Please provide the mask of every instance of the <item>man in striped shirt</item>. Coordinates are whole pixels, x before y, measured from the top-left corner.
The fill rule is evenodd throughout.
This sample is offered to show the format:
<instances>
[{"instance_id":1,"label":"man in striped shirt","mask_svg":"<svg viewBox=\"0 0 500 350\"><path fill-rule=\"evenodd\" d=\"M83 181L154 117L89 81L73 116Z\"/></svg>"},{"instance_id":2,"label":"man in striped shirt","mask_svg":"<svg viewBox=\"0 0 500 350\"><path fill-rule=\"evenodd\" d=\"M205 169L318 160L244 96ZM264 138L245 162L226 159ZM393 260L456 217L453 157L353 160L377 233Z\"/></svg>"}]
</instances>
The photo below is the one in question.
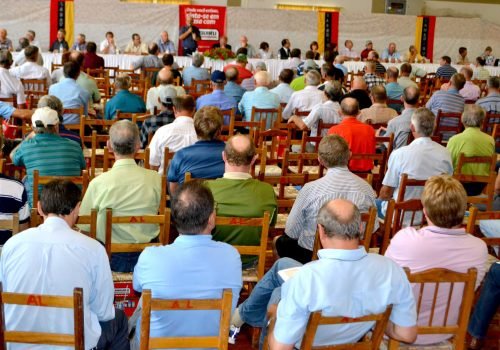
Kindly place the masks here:
<instances>
[{"instance_id":1,"label":"man in striped shirt","mask_svg":"<svg viewBox=\"0 0 500 350\"><path fill-rule=\"evenodd\" d=\"M318 180L308 183L300 190L286 223L285 234L275 239L274 243L277 254L281 257L290 257L302 263L310 262L317 226L317 215L321 207L326 203L332 200L342 198L353 202L360 211L365 212L375 205L375 193L369 184L364 180L349 171L347 167L350 155L349 145L340 135L328 135L323 138L319 145L318 154L319 161L327 170L326 175Z\"/></svg>"},{"instance_id":2,"label":"man in striped shirt","mask_svg":"<svg viewBox=\"0 0 500 350\"><path fill-rule=\"evenodd\" d=\"M450 82L450 86L447 91L441 90L434 93L426 104L426 108L430 109L433 113L437 116L439 109L443 112L450 113L462 113L464 109L465 101L464 97L458 93L464 87L466 79L463 74L457 73L451 77ZM453 124L449 123L443 123L443 125L454 126Z\"/></svg>"},{"instance_id":3,"label":"man in striped shirt","mask_svg":"<svg viewBox=\"0 0 500 350\"><path fill-rule=\"evenodd\" d=\"M453 67L451 65L451 58L448 56L442 56L440 60L440 66L437 70L436 73L436 77L440 78L449 79L458 71Z\"/></svg>"},{"instance_id":4,"label":"man in striped shirt","mask_svg":"<svg viewBox=\"0 0 500 350\"><path fill-rule=\"evenodd\" d=\"M497 76L493 76L488 79L487 85L488 87L488 92L487 96L480 99L475 102L479 105L488 113L496 114L500 113L500 78Z\"/></svg>"}]
</instances>

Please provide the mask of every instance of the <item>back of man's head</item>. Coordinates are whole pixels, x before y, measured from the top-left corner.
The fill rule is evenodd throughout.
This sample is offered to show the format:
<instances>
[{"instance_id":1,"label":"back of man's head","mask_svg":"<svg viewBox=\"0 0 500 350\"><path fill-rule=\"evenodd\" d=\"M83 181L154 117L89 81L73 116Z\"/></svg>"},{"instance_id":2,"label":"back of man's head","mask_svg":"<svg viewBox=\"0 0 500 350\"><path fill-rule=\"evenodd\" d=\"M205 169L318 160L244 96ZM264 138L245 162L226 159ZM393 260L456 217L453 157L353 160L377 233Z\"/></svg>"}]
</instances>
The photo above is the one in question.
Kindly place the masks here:
<instances>
[{"instance_id":1,"label":"back of man's head","mask_svg":"<svg viewBox=\"0 0 500 350\"><path fill-rule=\"evenodd\" d=\"M341 102L341 112L344 117L356 117L359 113L359 104L357 100L351 97L345 97Z\"/></svg>"},{"instance_id":2,"label":"back of man's head","mask_svg":"<svg viewBox=\"0 0 500 350\"><path fill-rule=\"evenodd\" d=\"M435 125L435 116L432 111L426 108L422 107L416 110L413 114L411 118L411 126L412 124L416 133L423 137L430 137L434 131Z\"/></svg>"},{"instance_id":3,"label":"back of man's head","mask_svg":"<svg viewBox=\"0 0 500 350\"><path fill-rule=\"evenodd\" d=\"M373 61L367 61L366 64L366 73L375 73L376 67L376 62L372 60Z\"/></svg>"},{"instance_id":4,"label":"back of man's head","mask_svg":"<svg viewBox=\"0 0 500 350\"><path fill-rule=\"evenodd\" d=\"M267 87L270 83L271 80L270 75L267 71L260 71L256 73L255 73L254 77L255 81L255 85L259 87Z\"/></svg>"},{"instance_id":5,"label":"back of man's head","mask_svg":"<svg viewBox=\"0 0 500 350\"><path fill-rule=\"evenodd\" d=\"M326 168L341 167L347 166L350 157L350 153L349 146L345 140L345 139L338 135L329 135L322 138L318 148L318 156L322 163Z\"/></svg>"},{"instance_id":6,"label":"back of man's head","mask_svg":"<svg viewBox=\"0 0 500 350\"><path fill-rule=\"evenodd\" d=\"M300 59L301 54L301 50L297 48L295 48L291 50L290 55L291 58L298 58Z\"/></svg>"},{"instance_id":7,"label":"back of man's head","mask_svg":"<svg viewBox=\"0 0 500 350\"><path fill-rule=\"evenodd\" d=\"M400 68L401 76L408 76L410 75L412 71L412 67L410 63L403 63Z\"/></svg>"},{"instance_id":8,"label":"back of man's head","mask_svg":"<svg viewBox=\"0 0 500 350\"><path fill-rule=\"evenodd\" d=\"M180 186L173 196L171 205L172 211L172 217L179 233L185 235L194 235L203 233L211 229L209 226L210 217L214 212L214 198L209 188L205 186L203 182L198 180L194 180L186 182Z\"/></svg>"},{"instance_id":9,"label":"back of man's head","mask_svg":"<svg viewBox=\"0 0 500 350\"><path fill-rule=\"evenodd\" d=\"M47 107L57 112L59 117L60 122L62 123L62 117L64 109L61 101L58 97L51 95L46 95L42 97L41 97L38 103L37 108L40 108Z\"/></svg>"},{"instance_id":10,"label":"back of man's head","mask_svg":"<svg viewBox=\"0 0 500 350\"><path fill-rule=\"evenodd\" d=\"M418 87L413 86L409 86L403 90L403 98L404 102L408 104L408 105L415 106L418 104L419 100L419 94L420 92Z\"/></svg>"},{"instance_id":11,"label":"back of man's head","mask_svg":"<svg viewBox=\"0 0 500 350\"><path fill-rule=\"evenodd\" d=\"M313 61L315 57L315 53L311 50L307 50L309 51L306 51L305 55L305 59L313 59Z\"/></svg>"},{"instance_id":12,"label":"back of man's head","mask_svg":"<svg viewBox=\"0 0 500 350\"><path fill-rule=\"evenodd\" d=\"M38 47L34 46L29 46L25 48L24 53L27 61L33 62L37 62L39 51Z\"/></svg>"},{"instance_id":13,"label":"back of man's head","mask_svg":"<svg viewBox=\"0 0 500 350\"><path fill-rule=\"evenodd\" d=\"M128 157L132 157L140 146L140 137L139 130L137 125L128 120L122 120L117 122L112 125L109 131L110 139L110 145L115 155Z\"/></svg>"},{"instance_id":14,"label":"back of man's head","mask_svg":"<svg viewBox=\"0 0 500 350\"><path fill-rule=\"evenodd\" d=\"M186 115L191 117L194 112L196 107L194 98L190 95L181 95L183 96L178 96L173 99L174 109L176 115L181 114Z\"/></svg>"},{"instance_id":15,"label":"back of man's head","mask_svg":"<svg viewBox=\"0 0 500 350\"><path fill-rule=\"evenodd\" d=\"M469 67L463 67L460 69L460 73L463 74L466 80L467 81L471 80L473 76L473 70Z\"/></svg>"},{"instance_id":16,"label":"back of man's head","mask_svg":"<svg viewBox=\"0 0 500 350\"><path fill-rule=\"evenodd\" d=\"M194 118L194 126L197 136L199 140L215 140L218 136L222 127L223 123L223 116L220 109L216 107L212 106L205 106L200 109L195 113Z\"/></svg>"},{"instance_id":17,"label":"back of man's head","mask_svg":"<svg viewBox=\"0 0 500 350\"><path fill-rule=\"evenodd\" d=\"M492 76L488 78L487 85L489 90L493 90L495 92L499 90L500 88L500 77L496 76Z\"/></svg>"},{"instance_id":18,"label":"back of man's head","mask_svg":"<svg viewBox=\"0 0 500 350\"><path fill-rule=\"evenodd\" d=\"M450 57L445 55L446 56L442 56L441 58L444 62L446 64L451 64L451 59Z\"/></svg>"},{"instance_id":19,"label":"back of man's head","mask_svg":"<svg viewBox=\"0 0 500 350\"><path fill-rule=\"evenodd\" d=\"M204 56L200 54L194 54L192 57L192 62L193 66L198 67L198 68L202 66L204 62Z\"/></svg>"},{"instance_id":20,"label":"back of man's head","mask_svg":"<svg viewBox=\"0 0 500 350\"><path fill-rule=\"evenodd\" d=\"M9 50L0 50L0 66L5 67L3 68L9 69L13 62L12 55Z\"/></svg>"},{"instance_id":21,"label":"back of man's head","mask_svg":"<svg viewBox=\"0 0 500 350\"><path fill-rule=\"evenodd\" d=\"M230 82L236 82L238 79L239 73L237 69L233 67L229 67L225 72L227 81Z\"/></svg>"},{"instance_id":22,"label":"back of man's head","mask_svg":"<svg viewBox=\"0 0 500 350\"><path fill-rule=\"evenodd\" d=\"M335 102L339 102L343 96L342 85L339 81L332 81L326 84L325 85L324 92L328 99Z\"/></svg>"},{"instance_id":23,"label":"back of man's head","mask_svg":"<svg viewBox=\"0 0 500 350\"><path fill-rule=\"evenodd\" d=\"M89 41L88 43L87 41L86 49L87 53L96 53L97 47L95 42L91 41Z\"/></svg>"},{"instance_id":24,"label":"back of man's head","mask_svg":"<svg viewBox=\"0 0 500 350\"><path fill-rule=\"evenodd\" d=\"M173 55L169 53L165 53L162 57L162 62L164 65L165 66L172 66L174 63L174 57Z\"/></svg>"},{"instance_id":25,"label":"back of man's head","mask_svg":"<svg viewBox=\"0 0 500 350\"><path fill-rule=\"evenodd\" d=\"M44 215L47 216L50 214L64 216L68 215L75 209L81 198L81 191L79 187L70 181L66 180L58 179L52 181L45 185L40 197L40 207Z\"/></svg>"},{"instance_id":26,"label":"back of man's head","mask_svg":"<svg viewBox=\"0 0 500 350\"><path fill-rule=\"evenodd\" d=\"M361 215L357 207L350 201L343 199L335 199L324 204L320 209L317 216L317 223L322 226L327 237L343 240L359 240L361 236Z\"/></svg>"},{"instance_id":27,"label":"back of man's head","mask_svg":"<svg viewBox=\"0 0 500 350\"><path fill-rule=\"evenodd\" d=\"M127 75L122 75L115 78L115 80L114 85L116 90L129 90L131 85L131 78Z\"/></svg>"},{"instance_id":28,"label":"back of man's head","mask_svg":"<svg viewBox=\"0 0 500 350\"><path fill-rule=\"evenodd\" d=\"M229 139L226 143L224 151L226 161L229 165L234 166L250 166L254 157L256 153L256 149L254 143L248 136L244 135L235 135Z\"/></svg>"},{"instance_id":29,"label":"back of man's head","mask_svg":"<svg viewBox=\"0 0 500 350\"><path fill-rule=\"evenodd\" d=\"M171 70L167 68L162 68L158 73L157 79L158 79L160 85L168 85L173 84L174 80L174 78L173 74Z\"/></svg>"},{"instance_id":30,"label":"back of man's head","mask_svg":"<svg viewBox=\"0 0 500 350\"><path fill-rule=\"evenodd\" d=\"M456 73L451 77L450 82L450 83L456 90L460 90L464 87L466 80L466 79L464 75L460 73Z\"/></svg>"},{"instance_id":31,"label":"back of man's head","mask_svg":"<svg viewBox=\"0 0 500 350\"><path fill-rule=\"evenodd\" d=\"M387 95L385 87L382 85L377 85L371 88L371 95L375 103L385 103L387 100Z\"/></svg>"},{"instance_id":32,"label":"back of man's head","mask_svg":"<svg viewBox=\"0 0 500 350\"><path fill-rule=\"evenodd\" d=\"M293 81L294 76L294 72L290 69L284 69L280 72L279 79L280 81L284 83L289 84ZM227 73L226 74L227 76Z\"/></svg>"},{"instance_id":33,"label":"back of man's head","mask_svg":"<svg viewBox=\"0 0 500 350\"><path fill-rule=\"evenodd\" d=\"M481 127L486 114L485 110L481 106L474 104L466 104L461 118L462 124L466 127Z\"/></svg>"},{"instance_id":34,"label":"back of man's head","mask_svg":"<svg viewBox=\"0 0 500 350\"><path fill-rule=\"evenodd\" d=\"M18 42L19 42L19 47L20 49L24 49L30 45L30 44L29 40L25 37L21 37L23 38L20 38Z\"/></svg>"},{"instance_id":35,"label":"back of man's head","mask_svg":"<svg viewBox=\"0 0 500 350\"><path fill-rule=\"evenodd\" d=\"M353 78L351 86L351 91L354 90L362 90L366 91L367 89L367 84L364 78L359 76Z\"/></svg>"},{"instance_id":36,"label":"back of man's head","mask_svg":"<svg viewBox=\"0 0 500 350\"><path fill-rule=\"evenodd\" d=\"M77 63L73 61L69 61L64 64L63 69L64 77L69 78L76 80L78 77L80 73L80 65Z\"/></svg>"},{"instance_id":37,"label":"back of man's head","mask_svg":"<svg viewBox=\"0 0 500 350\"><path fill-rule=\"evenodd\" d=\"M463 186L460 182L449 175L440 175L429 178L426 183L422 195L421 199L426 216L435 226L443 228L452 228L462 224L467 205L467 195Z\"/></svg>"},{"instance_id":38,"label":"back of man's head","mask_svg":"<svg viewBox=\"0 0 500 350\"><path fill-rule=\"evenodd\" d=\"M480 56L479 56L477 57L476 58L476 63L480 66L482 67L483 66L486 64L486 60Z\"/></svg>"},{"instance_id":39,"label":"back of man's head","mask_svg":"<svg viewBox=\"0 0 500 350\"><path fill-rule=\"evenodd\" d=\"M71 61L75 62L81 67L83 67L84 59L84 55L82 52L78 51L74 50L76 51L71 51L70 58Z\"/></svg>"},{"instance_id":40,"label":"back of man's head","mask_svg":"<svg viewBox=\"0 0 500 350\"><path fill-rule=\"evenodd\" d=\"M305 82L307 86L317 86L319 85L321 81L321 77L320 73L315 70L310 70L306 73L305 78Z\"/></svg>"},{"instance_id":41,"label":"back of man's head","mask_svg":"<svg viewBox=\"0 0 500 350\"><path fill-rule=\"evenodd\" d=\"M151 55L157 55L159 51L159 49L158 45L154 42L153 42L148 45L148 53Z\"/></svg>"},{"instance_id":42,"label":"back of man's head","mask_svg":"<svg viewBox=\"0 0 500 350\"><path fill-rule=\"evenodd\" d=\"M387 70L387 76L388 80L395 81L397 80L399 76L399 72L398 68L394 67L389 67Z\"/></svg>"}]
</instances>

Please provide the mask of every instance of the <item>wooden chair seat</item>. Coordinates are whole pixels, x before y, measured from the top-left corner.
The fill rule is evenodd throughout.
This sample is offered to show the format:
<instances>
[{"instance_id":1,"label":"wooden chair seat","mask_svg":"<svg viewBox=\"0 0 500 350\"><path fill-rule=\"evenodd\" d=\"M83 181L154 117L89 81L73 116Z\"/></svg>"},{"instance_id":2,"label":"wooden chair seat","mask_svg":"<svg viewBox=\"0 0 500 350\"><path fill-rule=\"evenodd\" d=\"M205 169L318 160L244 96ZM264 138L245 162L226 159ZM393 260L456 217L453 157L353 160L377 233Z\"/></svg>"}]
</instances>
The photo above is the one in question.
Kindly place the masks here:
<instances>
[{"instance_id":1,"label":"wooden chair seat","mask_svg":"<svg viewBox=\"0 0 500 350\"><path fill-rule=\"evenodd\" d=\"M84 196L89 183L89 178L87 170L83 170L81 176L40 176L38 170L33 170L33 208L36 208L39 198L39 185L45 185L54 180L57 179L69 180L78 185L81 185L82 189L82 198Z\"/></svg>"},{"instance_id":2,"label":"wooden chair seat","mask_svg":"<svg viewBox=\"0 0 500 350\"><path fill-rule=\"evenodd\" d=\"M279 166L275 165L266 165L265 168L265 176L279 176L282 174L282 170Z\"/></svg>"},{"instance_id":3,"label":"wooden chair seat","mask_svg":"<svg viewBox=\"0 0 500 350\"><path fill-rule=\"evenodd\" d=\"M250 268L248 269L243 269L242 272L242 276L243 282L257 283L259 280L258 273L256 268Z\"/></svg>"},{"instance_id":4,"label":"wooden chair seat","mask_svg":"<svg viewBox=\"0 0 500 350\"><path fill-rule=\"evenodd\" d=\"M288 166L288 170L292 173L296 174L308 172L310 175L318 175L320 170L320 166L303 166L301 172L299 172L299 166Z\"/></svg>"},{"instance_id":5,"label":"wooden chair seat","mask_svg":"<svg viewBox=\"0 0 500 350\"><path fill-rule=\"evenodd\" d=\"M123 273L125 272L118 272L112 271L112 274L113 282L119 282L132 281L133 279L133 272Z\"/></svg>"},{"instance_id":6,"label":"wooden chair seat","mask_svg":"<svg viewBox=\"0 0 500 350\"><path fill-rule=\"evenodd\" d=\"M13 213L11 219L4 219L0 220L0 230L8 230L12 232L12 235L16 234L20 232L19 215L18 213Z\"/></svg>"},{"instance_id":7,"label":"wooden chair seat","mask_svg":"<svg viewBox=\"0 0 500 350\"><path fill-rule=\"evenodd\" d=\"M438 343L426 345L418 345L402 343L399 344L399 349L410 350L455 350L455 348L451 342L447 341L443 341ZM380 350L387 350L388 348L388 340L383 340L379 349Z\"/></svg>"},{"instance_id":8,"label":"wooden chair seat","mask_svg":"<svg viewBox=\"0 0 500 350\"><path fill-rule=\"evenodd\" d=\"M294 199L297 197L298 193L299 192L295 186L284 186L284 198L289 199ZM279 187L273 187L274 191L277 197L279 195L279 191L280 191Z\"/></svg>"},{"instance_id":9,"label":"wooden chair seat","mask_svg":"<svg viewBox=\"0 0 500 350\"><path fill-rule=\"evenodd\" d=\"M277 218L275 225L275 229L284 229L285 227L286 222L288 218L289 213L278 213Z\"/></svg>"}]
</instances>

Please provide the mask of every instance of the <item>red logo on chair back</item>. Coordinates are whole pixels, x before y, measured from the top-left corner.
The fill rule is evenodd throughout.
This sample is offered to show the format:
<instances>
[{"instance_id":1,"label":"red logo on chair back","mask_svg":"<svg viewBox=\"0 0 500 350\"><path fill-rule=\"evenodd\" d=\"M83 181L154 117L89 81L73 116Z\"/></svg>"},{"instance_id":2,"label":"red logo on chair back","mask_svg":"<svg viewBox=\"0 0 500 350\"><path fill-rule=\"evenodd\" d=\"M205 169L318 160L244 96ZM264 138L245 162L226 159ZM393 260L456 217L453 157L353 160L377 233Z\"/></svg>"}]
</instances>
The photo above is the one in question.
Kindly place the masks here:
<instances>
[{"instance_id":1,"label":"red logo on chair back","mask_svg":"<svg viewBox=\"0 0 500 350\"><path fill-rule=\"evenodd\" d=\"M143 223L145 222L143 217L140 217L138 218L134 216L132 217L131 218L129 222L132 223Z\"/></svg>"},{"instance_id":2,"label":"red logo on chair back","mask_svg":"<svg viewBox=\"0 0 500 350\"><path fill-rule=\"evenodd\" d=\"M42 297L38 295L29 295L27 299L27 303L28 305L41 306L45 306L47 305L43 304Z\"/></svg>"}]
</instances>

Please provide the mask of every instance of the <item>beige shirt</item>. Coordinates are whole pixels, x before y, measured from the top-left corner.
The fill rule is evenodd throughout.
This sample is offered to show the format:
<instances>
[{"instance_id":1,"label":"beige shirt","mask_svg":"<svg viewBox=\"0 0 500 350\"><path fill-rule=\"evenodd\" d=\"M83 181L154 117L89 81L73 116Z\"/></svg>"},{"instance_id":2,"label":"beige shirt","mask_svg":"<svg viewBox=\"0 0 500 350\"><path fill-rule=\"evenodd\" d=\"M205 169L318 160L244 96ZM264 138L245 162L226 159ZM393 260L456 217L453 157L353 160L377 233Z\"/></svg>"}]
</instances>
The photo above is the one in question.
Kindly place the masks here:
<instances>
[{"instance_id":1,"label":"beige shirt","mask_svg":"<svg viewBox=\"0 0 500 350\"><path fill-rule=\"evenodd\" d=\"M145 43L142 43L138 46L134 46L134 44L132 41L128 43L125 49L124 53L135 54L140 54L144 53L146 54L148 53L148 49Z\"/></svg>"},{"instance_id":2,"label":"beige shirt","mask_svg":"<svg viewBox=\"0 0 500 350\"><path fill-rule=\"evenodd\" d=\"M366 108L361 110L361 115L357 118L361 121L365 123L369 120L371 120L372 124L385 124L398 115L398 114L394 109L390 108L385 104L379 103L374 103L370 108Z\"/></svg>"}]
</instances>

